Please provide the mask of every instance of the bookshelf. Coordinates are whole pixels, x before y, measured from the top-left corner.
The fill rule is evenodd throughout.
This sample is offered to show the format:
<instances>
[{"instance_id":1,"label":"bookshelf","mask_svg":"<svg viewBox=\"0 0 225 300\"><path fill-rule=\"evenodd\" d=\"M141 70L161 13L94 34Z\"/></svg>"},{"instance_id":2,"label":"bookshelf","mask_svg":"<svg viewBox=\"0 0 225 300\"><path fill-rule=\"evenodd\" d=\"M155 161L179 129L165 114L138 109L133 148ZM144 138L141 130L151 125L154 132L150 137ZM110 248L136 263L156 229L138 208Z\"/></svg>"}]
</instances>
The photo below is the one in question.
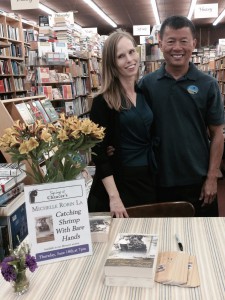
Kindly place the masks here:
<instances>
[{"instance_id":1,"label":"bookshelf","mask_svg":"<svg viewBox=\"0 0 225 300\"><path fill-rule=\"evenodd\" d=\"M0 14L0 100L26 96L26 91L24 85L24 79L26 75L25 68L24 57L25 57L23 33L22 21L21 21L20 17L15 18Z\"/></svg>"},{"instance_id":2,"label":"bookshelf","mask_svg":"<svg viewBox=\"0 0 225 300\"><path fill-rule=\"evenodd\" d=\"M216 59L215 60L215 76L219 84L220 90L224 104L225 106L225 56L223 56Z\"/></svg>"}]
</instances>

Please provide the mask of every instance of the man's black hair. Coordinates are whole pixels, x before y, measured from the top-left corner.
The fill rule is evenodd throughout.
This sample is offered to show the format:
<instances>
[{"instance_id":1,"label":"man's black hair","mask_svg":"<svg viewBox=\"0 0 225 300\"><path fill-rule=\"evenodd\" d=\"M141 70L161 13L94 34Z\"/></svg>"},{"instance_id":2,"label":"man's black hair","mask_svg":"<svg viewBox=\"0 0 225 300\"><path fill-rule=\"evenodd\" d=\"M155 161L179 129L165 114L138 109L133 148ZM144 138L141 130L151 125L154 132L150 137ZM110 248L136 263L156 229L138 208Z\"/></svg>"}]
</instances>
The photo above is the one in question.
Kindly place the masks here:
<instances>
[{"instance_id":1,"label":"man's black hair","mask_svg":"<svg viewBox=\"0 0 225 300\"><path fill-rule=\"evenodd\" d=\"M193 38L195 38L196 34L196 30L194 24L187 18L183 16L171 16L164 20L161 26L160 31L160 38L162 38L165 31L165 28L168 27L172 28L176 30L176 29L180 29L186 27L190 28Z\"/></svg>"}]
</instances>

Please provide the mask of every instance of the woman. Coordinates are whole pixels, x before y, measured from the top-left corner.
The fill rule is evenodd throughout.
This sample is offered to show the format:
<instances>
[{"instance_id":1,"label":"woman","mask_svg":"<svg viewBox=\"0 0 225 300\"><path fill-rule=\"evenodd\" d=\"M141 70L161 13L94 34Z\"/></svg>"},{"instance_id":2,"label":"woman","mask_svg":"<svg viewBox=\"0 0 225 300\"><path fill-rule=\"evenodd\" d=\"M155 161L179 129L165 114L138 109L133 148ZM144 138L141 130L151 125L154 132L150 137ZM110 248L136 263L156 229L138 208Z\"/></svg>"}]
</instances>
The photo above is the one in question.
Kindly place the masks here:
<instances>
[{"instance_id":1,"label":"woman","mask_svg":"<svg viewBox=\"0 0 225 300\"><path fill-rule=\"evenodd\" d=\"M90 115L90 119L101 126L105 127L105 138L101 143L94 147L93 152L98 155L93 155L93 160L96 166L96 171L89 197L88 202L90 212L97 211L110 211L112 216L119 217L128 217L125 207L155 202L155 194L153 168L152 166L154 159L151 144L150 130L153 119L153 115L145 100L144 96L138 88L136 84L138 79L139 61L139 57L133 37L127 32L119 30L110 35L107 39L104 45L102 57L102 87L99 95L94 98ZM112 146L116 149L113 156L107 156L107 146Z\"/></svg>"}]
</instances>

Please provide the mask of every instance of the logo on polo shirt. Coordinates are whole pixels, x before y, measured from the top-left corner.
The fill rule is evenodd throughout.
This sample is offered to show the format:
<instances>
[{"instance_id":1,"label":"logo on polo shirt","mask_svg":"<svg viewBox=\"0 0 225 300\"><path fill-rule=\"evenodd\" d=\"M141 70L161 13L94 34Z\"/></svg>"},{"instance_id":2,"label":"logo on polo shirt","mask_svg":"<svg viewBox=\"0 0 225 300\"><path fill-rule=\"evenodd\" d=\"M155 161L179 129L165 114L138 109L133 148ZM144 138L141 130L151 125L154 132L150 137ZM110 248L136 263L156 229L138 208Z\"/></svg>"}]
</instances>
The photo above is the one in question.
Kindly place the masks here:
<instances>
[{"instance_id":1,"label":"logo on polo shirt","mask_svg":"<svg viewBox=\"0 0 225 300\"><path fill-rule=\"evenodd\" d=\"M187 91L191 94L197 94L199 90L198 87L194 85L191 85L187 87Z\"/></svg>"}]
</instances>

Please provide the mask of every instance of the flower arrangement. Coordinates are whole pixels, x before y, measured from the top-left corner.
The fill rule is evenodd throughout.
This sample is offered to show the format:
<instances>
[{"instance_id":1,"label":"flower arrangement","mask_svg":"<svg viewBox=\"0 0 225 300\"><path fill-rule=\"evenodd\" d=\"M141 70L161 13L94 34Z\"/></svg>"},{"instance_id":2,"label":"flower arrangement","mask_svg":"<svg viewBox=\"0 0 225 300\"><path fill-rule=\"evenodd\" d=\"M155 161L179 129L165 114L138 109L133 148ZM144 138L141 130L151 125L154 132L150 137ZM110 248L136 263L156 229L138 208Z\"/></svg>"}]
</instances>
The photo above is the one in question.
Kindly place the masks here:
<instances>
[{"instance_id":1,"label":"flower arrangement","mask_svg":"<svg viewBox=\"0 0 225 300\"><path fill-rule=\"evenodd\" d=\"M66 117L62 113L57 123L53 124L49 123L44 125L39 119L33 124L28 126L20 121L16 121L12 127L5 129L5 133L0 139L0 148L11 155L13 162L18 162L27 161L30 167L31 172L27 170L26 173L33 178L34 183L56 182L74 179L81 171L85 166L81 154L86 152L93 147L104 138L104 128L100 127L89 119L80 119L76 116ZM46 171L41 170L40 165L41 161L45 161Z\"/></svg>"},{"instance_id":2,"label":"flower arrangement","mask_svg":"<svg viewBox=\"0 0 225 300\"><path fill-rule=\"evenodd\" d=\"M35 257L30 255L30 247L27 243L23 242L14 250L10 250L10 254L7 258L6 256L1 263L1 273L5 280L13 283L14 288L15 292L19 295L23 293L27 290L29 286L29 282L26 277L26 269L28 269L32 272L36 271L37 265Z\"/></svg>"},{"instance_id":3,"label":"flower arrangement","mask_svg":"<svg viewBox=\"0 0 225 300\"><path fill-rule=\"evenodd\" d=\"M32 272L36 271L37 265L35 257L30 255L30 248L28 244L24 242L25 243L21 243L21 245L11 252L10 256L5 257L2 262L1 265L1 272L3 276L6 281L16 281L19 272L20 272L27 269L27 268Z\"/></svg>"}]
</instances>

